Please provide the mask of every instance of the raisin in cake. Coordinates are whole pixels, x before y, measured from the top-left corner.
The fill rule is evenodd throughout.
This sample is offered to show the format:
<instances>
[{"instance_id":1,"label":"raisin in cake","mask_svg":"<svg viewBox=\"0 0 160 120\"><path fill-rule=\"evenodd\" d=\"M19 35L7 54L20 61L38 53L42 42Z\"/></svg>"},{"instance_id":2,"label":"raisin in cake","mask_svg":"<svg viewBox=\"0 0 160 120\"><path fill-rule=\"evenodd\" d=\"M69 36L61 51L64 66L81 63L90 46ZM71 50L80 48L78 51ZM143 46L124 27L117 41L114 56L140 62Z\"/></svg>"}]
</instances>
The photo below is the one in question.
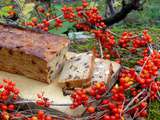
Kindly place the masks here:
<instances>
[{"instance_id":1,"label":"raisin in cake","mask_svg":"<svg viewBox=\"0 0 160 120\"><path fill-rule=\"evenodd\" d=\"M94 69L91 81L93 82L91 83L104 81L106 84L108 81L107 82L108 78L108 77L110 65L112 63L113 68L113 72L115 73L120 69L120 65L118 63L111 61L98 58L96 58L95 61Z\"/></svg>"},{"instance_id":2,"label":"raisin in cake","mask_svg":"<svg viewBox=\"0 0 160 120\"><path fill-rule=\"evenodd\" d=\"M21 74L33 79L35 79L44 82L50 83L52 79L54 79L61 69L65 60L65 55L67 51L69 42L66 37L52 35L50 34L44 34L37 32L29 30L26 30L22 28L18 28L12 27L5 25L0 25L0 70L6 71L8 72Z\"/></svg>"},{"instance_id":3,"label":"raisin in cake","mask_svg":"<svg viewBox=\"0 0 160 120\"><path fill-rule=\"evenodd\" d=\"M59 83L63 86L67 87L68 88L81 87L85 87L89 86L91 82L90 82L92 74L94 62L94 56L90 53L81 53L71 58L67 61L66 62L60 75L59 79Z\"/></svg>"}]
</instances>

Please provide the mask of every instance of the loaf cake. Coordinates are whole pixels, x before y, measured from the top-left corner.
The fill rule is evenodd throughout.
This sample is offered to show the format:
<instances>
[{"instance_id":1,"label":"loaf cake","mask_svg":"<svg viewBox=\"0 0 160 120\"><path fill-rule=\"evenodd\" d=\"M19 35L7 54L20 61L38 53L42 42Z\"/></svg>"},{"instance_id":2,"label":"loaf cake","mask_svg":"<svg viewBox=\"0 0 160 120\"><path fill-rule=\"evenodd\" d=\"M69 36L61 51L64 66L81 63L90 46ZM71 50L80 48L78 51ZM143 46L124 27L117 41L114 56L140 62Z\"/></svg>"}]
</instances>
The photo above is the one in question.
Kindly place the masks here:
<instances>
[{"instance_id":1,"label":"loaf cake","mask_svg":"<svg viewBox=\"0 0 160 120\"><path fill-rule=\"evenodd\" d=\"M70 59L66 61L62 71L59 77L59 82L61 85L62 86L69 88L81 87L85 87L89 86L91 82L90 82L92 75L94 63L94 57L91 53L87 52L89 53L81 53L75 56L70 58Z\"/></svg>"},{"instance_id":2,"label":"loaf cake","mask_svg":"<svg viewBox=\"0 0 160 120\"><path fill-rule=\"evenodd\" d=\"M106 60L100 58L96 58L95 61L94 70L92 76L91 82L93 83L98 82L102 82L103 80L106 84L108 81L107 82L109 75L110 71L109 73L110 65L111 63L113 67L113 70L114 74L120 69L120 65L117 63L112 61Z\"/></svg>"},{"instance_id":3,"label":"loaf cake","mask_svg":"<svg viewBox=\"0 0 160 120\"><path fill-rule=\"evenodd\" d=\"M6 25L0 25L0 70L9 72L14 73L21 74L30 78L44 82L50 83L52 79L54 79L59 72L60 72L62 67L65 60L67 49L68 49L69 41L67 38L61 36L57 36L46 33L45 34L38 32L37 32L30 30L26 30L22 28L11 27Z\"/></svg>"}]
</instances>

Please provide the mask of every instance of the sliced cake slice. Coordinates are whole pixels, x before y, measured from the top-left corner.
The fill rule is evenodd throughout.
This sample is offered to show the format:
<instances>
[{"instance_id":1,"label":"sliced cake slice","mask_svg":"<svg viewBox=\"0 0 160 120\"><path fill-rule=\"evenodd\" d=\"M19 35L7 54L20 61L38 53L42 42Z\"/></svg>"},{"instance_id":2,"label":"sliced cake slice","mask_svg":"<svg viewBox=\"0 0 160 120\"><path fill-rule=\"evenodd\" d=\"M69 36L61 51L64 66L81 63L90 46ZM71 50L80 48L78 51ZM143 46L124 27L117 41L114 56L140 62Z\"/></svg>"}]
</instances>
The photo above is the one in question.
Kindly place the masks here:
<instances>
[{"instance_id":1,"label":"sliced cake slice","mask_svg":"<svg viewBox=\"0 0 160 120\"><path fill-rule=\"evenodd\" d=\"M72 57L67 61L66 61L62 71L59 78L59 83L63 86L67 87L67 88L84 87L86 87L90 85L91 77L92 77L94 61L94 57L91 53L87 52L88 53L81 53L73 57Z\"/></svg>"},{"instance_id":2,"label":"sliced cake slice","mask_svg":"<svg viewBox=\"0 0 160 120\"><path fill-rule=\"evenodd\" d=\"M98 58L96 58L95 61L94 69L91 81L92 83L96 82L100 82L104 81L106 84L108 81L107 82L108 78L109 72L110 64L112 64L113 68L114 75L120 68L120 65L118 63L111 61Z\"/></svg>"}]
</instances>

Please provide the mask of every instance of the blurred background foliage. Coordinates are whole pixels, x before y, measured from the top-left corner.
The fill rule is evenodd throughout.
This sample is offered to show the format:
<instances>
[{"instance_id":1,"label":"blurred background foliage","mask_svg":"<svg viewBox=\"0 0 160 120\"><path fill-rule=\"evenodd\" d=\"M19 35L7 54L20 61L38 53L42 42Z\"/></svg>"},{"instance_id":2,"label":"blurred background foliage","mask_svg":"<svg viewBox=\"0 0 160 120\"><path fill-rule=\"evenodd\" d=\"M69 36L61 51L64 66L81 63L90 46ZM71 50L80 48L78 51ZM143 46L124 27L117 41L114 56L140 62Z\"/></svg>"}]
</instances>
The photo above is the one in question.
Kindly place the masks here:
<instances>
[{"instance_id":1,"label":"blurred background foliage","mask_svg":"<svg viewBox=\"0 0 160 120\"><path fill-rule=\"evenodd\" d=\"M143 10L141 11L134 11L130 12L128 16L123 20L121 22L117 23L112 26L113 28L115 27L130 28L153 27L160 28L160 0L146 0L146 2L143 6ZM33 9L35 1L37 2L37 0L4 0L0 0L0 17L6 17L11 9L10 4L14 4L18 1L21 10L18 9L19 17L21 17L20 21L21 20L28 20L32 17L35 16L35 12ZM44 6L44 2L45 3L49 2L51 5L51 9L53 13L56 12L56 14L61 15L61 11L60 10L64 4L68 6L72 6L75 7L81 5L81 0L51 0L45 1L47 0L41 0L41 5ZM68 33L68 31L76 31L74 24L66 22L64 22L63 27L57 30L52 30L49 32L59 34L65 33ZM97 6L103 16L104 16L106 7L106 0L87 0L90 1L90 6ZM115 2L113 5L116 10L118 10L120 9L122 5L121 2L123 0L115 0Z\"/></svg>"}]
</instances>

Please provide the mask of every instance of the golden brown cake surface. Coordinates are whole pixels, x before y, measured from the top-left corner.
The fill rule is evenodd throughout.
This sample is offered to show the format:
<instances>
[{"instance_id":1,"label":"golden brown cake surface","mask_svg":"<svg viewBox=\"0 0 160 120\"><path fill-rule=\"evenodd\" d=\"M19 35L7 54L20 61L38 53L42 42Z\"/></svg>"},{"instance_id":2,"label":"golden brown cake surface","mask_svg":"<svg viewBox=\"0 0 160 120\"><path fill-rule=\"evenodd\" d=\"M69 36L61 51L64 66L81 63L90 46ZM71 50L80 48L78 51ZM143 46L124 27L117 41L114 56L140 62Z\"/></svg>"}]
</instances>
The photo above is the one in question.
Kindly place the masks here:
<instances>
[{"instance_id":1,"label":"golden brown cake surface","mask_svg":"<svg viewBox=\"0 0 160 120\"><path fill-rule=\"evenodd\" d=\"M26 53L27 54L31 54L40 58L46 61L50 61L55 55L55 53L56 53L69 44L69 42L67 39L67 38L61 36L57 36L49 34L45 34L34 32L29 30L13 28L13 27L2 25L0 25L0 48L6 48L10 49L15 50L17 49Z\"/></svg>"},{"instance_id":2,"label":"golden brown cake surface","mask_svg":"<svg viewBox=\"0 0 160 120\"><path fill-rule=\"evenodd\" d=\"M9 72L14 73L16 73L24 75L30 78L49 83L51 83L51 80L54 80L61 70L63 66L65 60L65 56L68 48L69 40L67 40L67 38L61 36L57 36L46 33L46 34L29 30L26 30L22 28L18 28L5 25L0 25L0 70Z\"/></svg>"}]
</instances>

